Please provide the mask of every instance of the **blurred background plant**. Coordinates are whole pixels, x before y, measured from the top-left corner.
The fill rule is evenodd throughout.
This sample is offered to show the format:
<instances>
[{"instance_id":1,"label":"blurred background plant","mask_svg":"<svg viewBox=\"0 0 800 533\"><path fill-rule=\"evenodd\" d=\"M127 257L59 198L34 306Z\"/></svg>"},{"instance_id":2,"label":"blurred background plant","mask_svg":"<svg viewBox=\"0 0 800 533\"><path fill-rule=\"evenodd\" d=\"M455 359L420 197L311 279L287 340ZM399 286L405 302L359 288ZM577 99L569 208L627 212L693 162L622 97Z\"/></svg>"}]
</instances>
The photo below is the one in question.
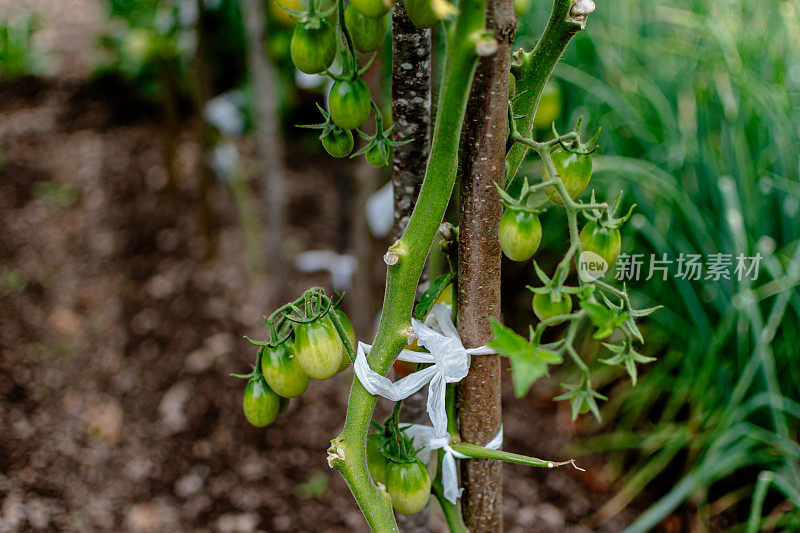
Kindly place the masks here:
<instances>
[{"instance_id":1,"label":"blurred background plant","mask_svg":"<svg viewBox=\"0 0 800 533\"><path fill-rule=\"evenodd\" d=\"M797 443L800 391L800 291L796 288L800 277L800 186L798 182L800 105L799 4L777 0L758 2L675 0L655 5L623 0L593 14L590 31L580 33L555 75L568 111L557 123L565 127L582 114L586 123L604 128L593 183L606 197L624 189L627 201L638 205L622 249L674 261L665 282L659 274L645 282L647 261L640 281L630 283L642 306L656 300L666 308L652 316L647 338L662 338L659 361L646 370L636 388L610 371L604 376L611 400L604 410L606 424L614 429L583 442L582 451L611 451L607 470L623 487L594 517L597 524L608 520L650 487L672 487L649 495L645 501L657 500L627 531L646 532L682 505L695 507L693 530L798 530L800 526L800 447ZM690 281L675 276L679 254L701 254L704 259L715 252L749 257L762 256L756 281L732 279ZM524 20L517 42L530 40ZM530 20L547 16L542 5Z\"/></svg>"},{"instance_id":2,"label":"blurred background plant","mask_svg":"<svg viewBox=\"0 0 800 533\"><path fill-rule=\"evenodd\" d=\"M46 54L34 50L33 43L33 37L38 28L35 18L31 17L17 17L9 20L0 20L0 79L11 82L32 76L39 76L45 74L48 60Z\"/></svg>"}]
</instances>

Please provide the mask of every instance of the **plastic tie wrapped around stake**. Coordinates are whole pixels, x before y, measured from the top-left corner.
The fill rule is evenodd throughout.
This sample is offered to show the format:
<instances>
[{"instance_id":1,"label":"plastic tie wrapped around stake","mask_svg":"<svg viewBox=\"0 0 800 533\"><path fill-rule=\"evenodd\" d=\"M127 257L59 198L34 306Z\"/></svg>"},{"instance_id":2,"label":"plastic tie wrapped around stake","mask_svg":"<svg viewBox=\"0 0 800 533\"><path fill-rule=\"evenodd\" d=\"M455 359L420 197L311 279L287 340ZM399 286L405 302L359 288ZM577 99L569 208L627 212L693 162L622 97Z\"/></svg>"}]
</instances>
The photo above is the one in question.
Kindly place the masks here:
<instances>
[{"instance_id":1,"label":"plastic tie wrapped around stake","mask_svg":"<svg viewBox=\"0 0 800 533\"><path fill-rule=\"evenodd\" d=\"M497 353L492 349L483 345L477 348L465 349L451 318L448 306L440 303L434 305L423 323L413 318L411 321L418 345L427 349L429 353L419 352L403 349L397 358L400 360L415 363L425 363L431 365L394 382L370 369L366 356L372 346L359 342L354 369L357 377L370 394L384 397L395 402L406 398L430 382L427 403L427 410L437 437L444 437L447 433L447 416L445 407L446 385L462 380L469 371L471 355L488 355Z\"/></svg>"},{"instance_id":2,"label":"plastic tie wrapped around stake","mask_svg":"<svg viewBox=\"0 0 800 533\"><path fill-rule=\"evenodd\" d=\"M444 436L436 436L434 428L429 426L412 424L413 425L400 425L407 436L414 437L414 445L421 445L421 451L419 455L423 457L427 464L430 460L432 451L442 449L444 453L442 460L442 478L443 490L445 498L454 504L461 495L463 488L459 488L455 459L466 459L470 457L460 453L450 447L450 435L446 432ZM484 448L495 450L499 450L503 442L503 430L502 424L497 434Z\"/></svg>"}]
</instances>

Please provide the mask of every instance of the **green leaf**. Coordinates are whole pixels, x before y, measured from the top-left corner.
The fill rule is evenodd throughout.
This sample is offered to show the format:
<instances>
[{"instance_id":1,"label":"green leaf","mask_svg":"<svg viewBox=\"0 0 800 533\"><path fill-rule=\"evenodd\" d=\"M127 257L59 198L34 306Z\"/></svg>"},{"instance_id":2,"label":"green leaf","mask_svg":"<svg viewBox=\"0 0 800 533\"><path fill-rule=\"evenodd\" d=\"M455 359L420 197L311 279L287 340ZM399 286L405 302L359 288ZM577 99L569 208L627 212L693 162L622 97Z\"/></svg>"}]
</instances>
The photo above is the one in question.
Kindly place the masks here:
<instances>
[{"instance_id":1,"label":"green leaf","mask_svg":"<svg viewBox=\"0 0 800 533\"><path fill-rule=\"evenodd\" d=\"M657 360L653 357L646 356L635 351L628 339L623 346L612 345L607 343L601 343L615 355L605 359L600 359L601 362L608 365L620 365L624 366L630 377L633 385L635 386L637 382L637 372L636 363L645 364Z\"/></svg>"},{"instance_id":2,"label":"green leaf","mask_svg":"<svg viewBox=\"0 0 800 533\"><path fill-rule=\"evenodd\" d=\"M579 414L584 414L591 411L597 420L601 423L602 419L595 399L607 400L607 398L592 389L588 379L585 378L580 385L571 385L562 383L561 386L569 391L555 398L556 401L563 400L570 400L573 422Z\"/></svg>"},{"instance_id":3,"label":"green leaf","mask_svg":"<svg viewBox=\"0 0 800 533\"><path fill-rule=\"evenodd\" d=\"M608 337L612 333L614 329L624 324L629 317L627 313L614 309L610 309L599 303L587 301L580 301L580 305L586 312L590 320L597 330L593 336L594 339L602 339Z\"/></svg>"},{"instance_id":4,"label":"green leaf","mask_svg":"<svg viewBox=\"0 0 800 533\"><path fill-rule=\"evenodd\" d=\"M494 339L487 344L500 354L509 358L511 363L511 368L515 394L518 398L526 395L535 381L541 377L548 375L548 365L563 363L563 357L558 353L530 342L510 329L504 326L492 317L491 324Z\"/></svg>"},{"instance_id":5,"label":"green leaf","mask_svg":"<svg viewBox=\"0 0 800 533\"><path fill-rule=\"evenodd\" d=\"M441 294L454 277L453 273L446 273L436 278L431 285L419 298L414 311L414 317L421 321L423 320L434 304L436 300Z\"/></svg>"}]
</instances>

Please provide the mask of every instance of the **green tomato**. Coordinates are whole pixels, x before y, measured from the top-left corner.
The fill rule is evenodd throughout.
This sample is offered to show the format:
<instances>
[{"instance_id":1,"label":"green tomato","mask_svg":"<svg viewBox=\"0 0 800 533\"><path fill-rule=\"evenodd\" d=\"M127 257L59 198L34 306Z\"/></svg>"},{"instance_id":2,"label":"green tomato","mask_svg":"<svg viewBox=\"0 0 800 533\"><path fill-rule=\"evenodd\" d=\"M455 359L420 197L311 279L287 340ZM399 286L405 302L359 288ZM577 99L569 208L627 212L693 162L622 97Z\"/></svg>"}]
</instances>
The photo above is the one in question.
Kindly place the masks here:
<instances>
[{"instance_id":1,"label":"green tomato","mask_svg":"<svg viewBox=\"0 0 800 533\"><path fill-rule=\"evenodd\" d=\"M331 88L328 101L331 120L342 129L349 130L357 128L368 118L370 111L371 97L365 82L358 77L352 80L340 80L335 82Z\"/></svg>"},{"instance_id":2,"label":"green tomato","mask_svg":"<svg viewBox=\"0 0 800 533\"><path fill-rule=\"evenodd\" d=\"M250 381L246 388L243 399L243 408L245 416L252 425L258 427L265 427L272 423L278 415L280 401L278 396L273 392L262 378Z\"/></svg>"},{"instance_id":3,"label":"green tomato","mask_svg":"<svg viewBox=\"0 0 800 533\"><path fill-rule=\"evenodd\" d=\"M386 145L382 147L378 144L375 144L366 151L365 156L369 164L375 167L381 167L387 165L391 154Z\"/></svg>"},{"instance_id":4,"label":"green tomato","mask_svg":"<svg viewBox=\"0 0 800 533\"><path fill-rule=\"evenodd\" d=\"M356 347L356 339L354 329L351 322L344 312L337 308L334 312L335 312L340 321L347 336L354 348ZM350 357L343 345L343 351L342 360L338 371L340 372L346 369L351 363Z\"/></svg>"},{"instance_id":5,"label":"green tomato","mask_svg":"<svg viewBox=\"0 0 800 533\"><path fill-rule=\"evenodd\" d=\"M380 452L379 447L378 439L372 438L367 438L367 463L368 469L374 481L379 482L385 485L387 477L389 465L389 460Z\"/></svg>"},{"instance_id":6,"label":"green tomato","mask_svg":"<svg viewBox=\"0 0 800 533\"><path fill-rule=\"evenodd\" d=\"M432 0L405 0L405 6L408 17L414 25L420 28L433 28L442 20L433 8L432 4Z\"/></svg>"},{"instance_id":7,"label":"green tomato","mask_svg":"<svg viewBox=\"0 0 800 533\"><path fill-rule=\"evenodd\" d=\"M514 0L514 4L516 12L518 16L523 16L527 14L530 10L532 4L532 0Z\"/></svg>"},{"instance_id":8,"label":"green tomato","mask_svg":"<svg viewBox=\"0 0 800 533\"><path fill-rule=\"evenodd\" d=\"M501 249L509 259L516 261L526 261L534 255L540 243L542 235L541 224L537 214L511 208L507 208L501 218L498 235Z\"/></svg>"},{"instance_id":9,"label":"green tomato","mask_svg":"<svg viewBox=\"0 0 800 533\"><path fill-rule=\"evenodd\" d=\"M303 370L309 377L320 380L328 379L337 373L344 350L342 342L329 317L326 316L314 322L298 324L295 329L295 356Z\"/></svg>"},{"instance_id":10,"label":"green tomato","mask_svg":"<svg viewBox=\"0 0 800 533\"><path fill-rule=\"evenodd\" d=\"M559 86L556 82L551 80L544 87L534 118L534 126L539 129L550 129L553 123L559 116L561 112L561 95Z\"/></svg>"},{"instance_id":11,"label":"green tomato","mask_svg":"<svg viewBox=\"0 0 800 533\"><path fill-rule=\"evenodd\" d=\"M394 2L393 0L351 0L351 3L355 9L365 16L371 18L379 18L385 16L393 6Z\"/></svg>"},{"instance_id":12,"label":"green tomato","mask_svg":"<svg viewBox=\"0 0 800 533\"><path fill-rule=\"evenodd\" d=\"M370 53L379 49L383 43L387 32L387 25L386 16L382 16L377 18L371 18L362 14L351 2L347 7L345 11L345 25L352 39L354 48L361 53Z\"/></svg>"},{"instance_id":13,"label":"green tomato","mask_svg":"<svg viewBox=\"0 0 800 533\"><path fill-rule=\"evenodd\" d=\"M591 156L587 154L581 154L567 151L560 147L551 152L551 158L556 171L560 177L568 193L573 200L577 199L585 190L591 178L592 170L592 163ZM563 200L555 187L548 187L547 192L551 194L550 198L555 204L563 205ZM548 181L551 177L549 172L545 166L543 172L543 180Z\"/></svg>"},{"instance_id":14,"label":"green tomato","mask_svg":"<svg viewBox=\"0 0 800 533\"><path fill-rule=\"evenodd\" d=\"M613 229L601 226L593 221L589 221L582 229L579 235L580 246L583 252L589 251L594 253L603 258L607 263L609 271L614 266L621 250L621 236L618 228Z\"/></svg>"},{"instance_id":15,"label":"green tomato","mask_svg":"<svg viewBox=\"0 0 800 533\"><path fill-rule=\"evenodd\" d=\"M331 156L339 158L346 157L352 152L354 145L354 140L352 132L348 130L344 130L338 127L336 127L320 138L324 148Z\"/></svg>"},{"instance_id":16,"label":"green tomato","mask_svg":"<svg viewBox=\"0 0 800 533\"><path fill-rule=\"evenodd\" d=\"M325 71L333 62L337 48L335 32L333 28L326 20L322 19L317 22L311 22L301 23L296 26L293 32L290 48L291 58L296 67L301 71L308 74L313 74Z\"/></svg>"},{"instance_id":17,"label":"green tomato","mask_svg":"<svg viewBox=\"0 0 800 533\"><path fill-rule=\"evenodd\" d=\"M261 363L262 371L269 386L280 396L286 398L291 398L299 396L308 388L309 378L303 370L288 343L284 343L274 348L263 347Z\"/></svg>"},{"instance_id":18,"label":"green tomato","mask_svg":"<svg viewBox=\"0 0 800 533\"><path fill-rule=\"evenodd\" d=\"M405 514L414 514L425 508L430 497L431 487L431 480L427 468L419 458L413 462L407 463L398 463L391 461L388 467L386 482L387 491L391 497L394 508L399 512Z\"/></svg>"},{"instance_id":19,"label":"green tomato","mask_svg":"<svg viewBox=\"0 0 800 533\"><path fill-rule=\"evenodd\" d=\"M532 304L533 311L541 322L549 318L570 313L572 309L572 301L570 295L562 292L559 300L553 301L550 293L543 294L534 294ZM554 324L560 323L564 321L559 321Z\"/></svg>"}]
</instances>

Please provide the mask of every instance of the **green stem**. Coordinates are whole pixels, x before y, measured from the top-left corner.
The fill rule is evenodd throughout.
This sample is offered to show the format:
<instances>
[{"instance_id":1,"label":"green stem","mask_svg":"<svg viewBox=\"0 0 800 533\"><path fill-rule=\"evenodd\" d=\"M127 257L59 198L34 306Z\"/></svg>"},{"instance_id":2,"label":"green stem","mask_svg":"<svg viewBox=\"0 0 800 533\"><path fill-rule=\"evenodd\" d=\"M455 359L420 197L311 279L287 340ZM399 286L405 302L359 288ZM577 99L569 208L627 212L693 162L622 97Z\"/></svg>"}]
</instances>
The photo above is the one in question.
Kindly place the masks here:
<instances>
[{"instance_id":1,"label":"green stem","mask_svg":"<svg viewBox=\"0 0 800 533\"><path fill-rule=\"evenodd\" d=\"M515 113L521 117L514 120L516 129L522 136L531 138L533 129L533 121L542 91L554 68L573 36L582 28L581 24L570 19L570 11L573 0L555 0L547 26L532 52L520 51L521 65L511 69L516 78L516 90L519 95L531 95L517 99ZM527 146L517 143L509 151L506 158L506 188L511 189L515 177L528 150Z\"/></svg>"},{"instance_id":2,"label":"green stem","mask_svg":"<svg viewBox=\"0 0 800 533\"><path fill-rule=\"evenodd\" d=\"M450 502L444 495L444 490L442 478L442 465L444 454L444 450L437 450L437 472L432 484L432 492L436 498L440 506L451 533L470 533L463 520L460 504ZM446 401L445 406L448 419L447 424L447 430L450 435L458 435L458 420L456 408L456 383L447 384L446 393Z\"/></svg>"},{"instance_id":3,"label":"green stem","mask_svg":"<svg viewBox=\"0 0 800 533\"><path fill-rule=\"evenodd\" d=\"M332 309L328 314L339 336L343 343L352 364L355 363L356 357L356 350L344 329L339 318L335 312Z\"/></svg>"},{"instance_id":4,"label":"green stem","mask_svg":"<svg viewBox=\"0 0 800 533\"><path fill-rule=\"evenodd\" d=\"M385 258L388 265L387 282L379 328L368 359L371 368L380 374L385 374L401 349L405 346L416 287L429 249L444 215L455 181L460 134L468 96L477 61L473 39L484 27L486 0L464 0L459 6L459 13L447 36L447 48L436 123L426 174L416 205L404 234L389 250ZM366 437L376 400L355 378L351 390L344 430L341 435L332 440L329 457L331 466L339 470L346 481L373 531L398 531L389 497L373 484L366 467Z\"/></svg>"},{"instance_id":5,"label":"green stem","mask_svg":"<svg viewBox=\"0 0 800 533\"><path fill-rule=\"evenodd\" d=\"M487 448L474 444L463 442L451 444L451 448L457 452L472 458L500 460L533 467L550 468L567 464L572 464L572 461L558 462L549 461L501 450L495 450Z\"/></svg>"},{"instance_id":6,"label":"green stem","mask_svg":"<svg viewBox=\"0 0 800 533\"><path fill-rule=\"evenodd\" d=\"M432 492L442 510L446 522L451 533L470 533L463 520L461 513L460 506L451 502L444 496L444 492L441 469L442 459L444 455L443 451L439 450L437 456L437 460L439 467L437 474L432 483Z\"/></svg>"}]
</instances>

